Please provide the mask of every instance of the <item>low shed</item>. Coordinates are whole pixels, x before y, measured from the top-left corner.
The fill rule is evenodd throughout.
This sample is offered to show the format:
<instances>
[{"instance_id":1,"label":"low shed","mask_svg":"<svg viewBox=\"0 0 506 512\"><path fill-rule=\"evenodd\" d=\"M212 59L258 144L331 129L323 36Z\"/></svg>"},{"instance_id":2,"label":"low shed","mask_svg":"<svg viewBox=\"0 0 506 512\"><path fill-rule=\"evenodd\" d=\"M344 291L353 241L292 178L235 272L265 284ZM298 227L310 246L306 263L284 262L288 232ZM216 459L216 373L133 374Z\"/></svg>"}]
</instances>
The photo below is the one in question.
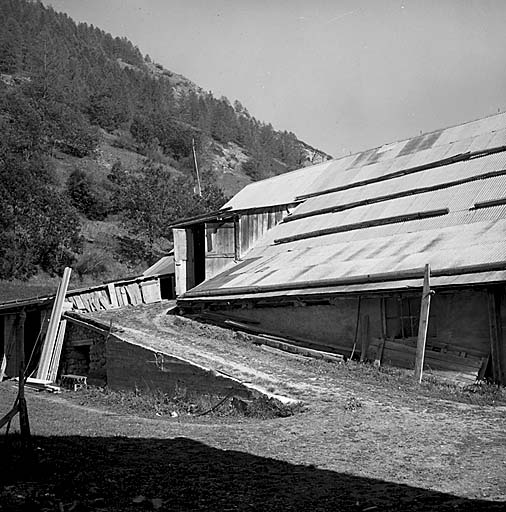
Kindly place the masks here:
<instances>
[{"instance_id":1,"label":"low shed","mask_svg":"<svg viewBox=\"0 0 506 512\"><path fill-rule=\"evenodd\" d=\"M430 310L425 357L426 368L457 373L469 379L487 376L500 383L506 383L506 240L506 114L501 114L393 143L258 182L243 189L218 214L181 223L175 231L176 284L179 307L186 312L222 316L257 331L367 359L382 360L402 367L413 367L425 265L430 265L433 296ZM199 268L198 279L188 279L188 267ZM198 258L188 250L189 237L200 252Z\"/></svg>"}]
</instances>

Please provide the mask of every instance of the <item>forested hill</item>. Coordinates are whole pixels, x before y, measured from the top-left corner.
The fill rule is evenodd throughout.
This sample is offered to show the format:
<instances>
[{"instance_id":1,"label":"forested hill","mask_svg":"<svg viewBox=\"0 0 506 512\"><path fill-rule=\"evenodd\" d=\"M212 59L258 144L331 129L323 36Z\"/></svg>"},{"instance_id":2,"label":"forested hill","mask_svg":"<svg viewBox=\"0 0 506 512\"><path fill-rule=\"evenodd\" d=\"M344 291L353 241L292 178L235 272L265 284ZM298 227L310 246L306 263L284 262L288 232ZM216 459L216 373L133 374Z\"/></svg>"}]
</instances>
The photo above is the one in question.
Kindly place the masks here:
<instances>
[{"instance_id":1,"label":"forested hill","mask_svg":"<svg viewBox=\"0 0 506 512\"><path fill-rule=\"evenodd\" d=\"M227 191L219 174L225 167L245 182L270 176L328 158L326 154L300 142L293 133L276 131L271 125L258 121L238 102L215 98L187 79L154 63L126 38L114 37L94 26L75 22L67 16L39 3L25 0L0 0L0 198L0 278L25 277L42 270L54 272L78 258L83 249L82 227L86 221L114 220L144 242L144 248L169 235L156 224L166 224L178 217L219 207ZM147 212L136 190L147 185L162 190L168 200L154 212ZM203 198L193 196L192 141L196 147L203 175ZM104 160L104 148L116 148L117 161L101 167L109 172L100 174L100 159ZM120 150L139 157L135 165L125 166ZM156 197L143 198L149 204L156 203Z\"/></svg>"}]
</instances>

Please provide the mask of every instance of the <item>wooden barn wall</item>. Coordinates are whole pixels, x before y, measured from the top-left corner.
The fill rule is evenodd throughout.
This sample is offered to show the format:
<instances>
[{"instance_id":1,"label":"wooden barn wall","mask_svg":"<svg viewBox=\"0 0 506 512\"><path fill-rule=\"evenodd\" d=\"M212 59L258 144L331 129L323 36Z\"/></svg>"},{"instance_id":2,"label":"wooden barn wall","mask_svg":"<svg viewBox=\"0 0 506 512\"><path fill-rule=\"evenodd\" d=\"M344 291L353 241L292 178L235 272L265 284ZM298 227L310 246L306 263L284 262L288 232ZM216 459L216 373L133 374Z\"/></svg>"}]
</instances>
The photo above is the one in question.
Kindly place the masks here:
<instances>
[{"instance_id":1,"label":"wooden barn wall","mask_svg":"<svg viewBox=\"0 0 506 512\"><path fill-rule=\"evenodd\" d=\"M283 336L296 338L311 343L333 348L339 351L347 352L351 351L353 344L358 307L358 299L354 298L337 299L335 304L329 305L269 307L246 309L232 309L222 312L229 317L239 320L250 320L257 323L254 327L267 332Z\"/></svg>"},{"instance_id":2,"label":"wooden barn wall","mask_svg":"<svg viewBox=\"0 0 506 512\"><path fill-rule=\"evenodd\" d=\"M219 273L226 267L235 261L235 222L225 221L227 222L220 222L206 223L205 228L205 234L206 238L205 245L205 276L207 280Z\"/></svg>"},{"instance_id":3,"label":"wooden barn wall","mask_svg":"<svg viewBox=\"0 0 506 512\"><path fill-rule=\"evenodd\" d=\"M275 207L265 212L245 214L240 215L239 222L239 230L240 236L238 241L239 245L238 251L240 257L250 250L263 235L281 221L288 212L286 207Z\"/></svg>"},{"instance_id":4,"label":"wooden barn wall","mask_svg":"<svg viewBox=\"0 0 506 512\"><path fill-rule=\"evenodd\" d=\"M355 354L359 355L364 347L366 358L372 360L379 358L384 363L407 368L414 368L416 345L416 336L403 339L387 338L385 316L385 297L334 298L330 305L290 305L275 307L259 307L223 310L221 313L240 322L252 321L255 329L330 349L349 356L355 343ZM463 374L476 375L490 353L490 331L487 307L487 291L469 290L436 293L432 300L429 320L431 336L427 338L425 369L456 371ZM503 301L501 308L501 322L505 326L506 308ZM415 295L402 293L403 298Z\"/></svg>"},{"instance_id":5,"label":"wooden barn wall","mask_svg":"<svg viewBox=\"0 0 506 512\"><path fill-rule=\"evenodd\" d=\"M487 304L487 291L470 290L452 293L436 293L431 304L431 312L436 322L436 338L438 342L443 343L451 350L465 351L474 355L487 355L490 348L490 337Z\"/></svg>"}]
</instances>

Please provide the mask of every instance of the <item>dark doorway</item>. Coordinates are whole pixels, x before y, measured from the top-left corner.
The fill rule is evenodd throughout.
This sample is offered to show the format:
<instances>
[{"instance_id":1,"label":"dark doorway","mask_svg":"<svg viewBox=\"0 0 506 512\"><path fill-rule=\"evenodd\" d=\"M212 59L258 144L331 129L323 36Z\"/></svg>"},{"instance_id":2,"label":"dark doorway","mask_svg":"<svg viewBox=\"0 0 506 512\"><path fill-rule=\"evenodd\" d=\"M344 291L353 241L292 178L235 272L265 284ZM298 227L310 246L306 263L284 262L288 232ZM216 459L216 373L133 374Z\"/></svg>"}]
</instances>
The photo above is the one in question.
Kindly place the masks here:
<instances>
[{"instance_id":1,"label":"dark doorway","mask_svg":"<svg viewBox=\"0 0 506 512\"><path fill-rule=\"evenodd\" d=\"M205 280L205 228L204 224L199 224L191 228L192 233L194 254L194 265L193 269L194 277L194 282L193 286L196 286Z\"/></svg>"},{"instance_id":2,"label":"dark doorway","mask_svg":"<svg viewBox=\"0 0 506 512\"><path fill-rule=\"evenodd\" d=\"M172 300L176 297L175 292L175 274L168 274L170 275L160 276L160 291L162 299Z\"/></svg>"},{"instance_id":3,"label":"dark doorway","mask_svg":"<svg viewBox=\"0 0 506 512\"><path fill-rule=\"evenodd\" d=\"M41 339L41 316L49 316L49 313L43 313L39 310L26 311L26 317L24 331L25 338L24 339L25 361L27 373L28 376L36 369L39 359L39 357L43 340Z\"/></svg>"}]
</instances>

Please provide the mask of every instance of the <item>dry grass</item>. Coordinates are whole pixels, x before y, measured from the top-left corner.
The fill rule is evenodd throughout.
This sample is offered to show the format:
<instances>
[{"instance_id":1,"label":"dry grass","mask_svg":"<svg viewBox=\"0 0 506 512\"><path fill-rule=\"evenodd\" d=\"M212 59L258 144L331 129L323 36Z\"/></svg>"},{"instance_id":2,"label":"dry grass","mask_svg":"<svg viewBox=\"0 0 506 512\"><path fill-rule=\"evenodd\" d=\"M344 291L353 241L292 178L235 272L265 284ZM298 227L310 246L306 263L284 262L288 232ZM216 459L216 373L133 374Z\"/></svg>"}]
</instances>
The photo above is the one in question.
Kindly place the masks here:
<instances>
[{"instance_id":1,"label":"dry grass","mask_svg":"<svg viewBox=\"0 0 506 512\"><path fill-rule=\"evenodd\" d=\"M132 414L147 418L182 418L188 420L205 416L235 418L245 417L259 419L271 419L279 417L288 417L302 410L301 405L283 405L272 399L264 398L258 398L254 400L246 400L238 399L232 396L218 396L207 394L199 394L190 392L182 386L171 395L157 390L150 392L138 391L116 391L106 388L90 387L73 392L65 392L63 397L81 405L97 407L123 414Z\"/></svg>"}]
</instances>

